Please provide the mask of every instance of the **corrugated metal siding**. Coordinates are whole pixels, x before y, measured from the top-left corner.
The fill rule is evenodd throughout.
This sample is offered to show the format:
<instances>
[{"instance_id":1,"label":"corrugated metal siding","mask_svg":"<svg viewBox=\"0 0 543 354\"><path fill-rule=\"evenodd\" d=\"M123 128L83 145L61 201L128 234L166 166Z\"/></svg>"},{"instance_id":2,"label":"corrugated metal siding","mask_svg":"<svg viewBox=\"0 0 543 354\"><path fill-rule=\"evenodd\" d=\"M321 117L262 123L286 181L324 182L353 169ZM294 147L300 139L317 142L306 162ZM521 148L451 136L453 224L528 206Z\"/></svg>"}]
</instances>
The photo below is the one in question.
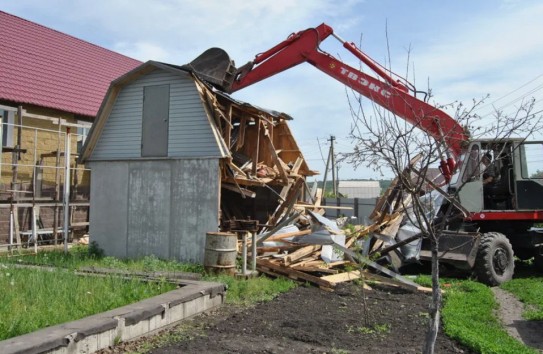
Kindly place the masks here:
<instances>
[{"instance_id":1,"label":"corrugated metal siding","mask_svg":"<svg viewBox=\"0 0 543 354\"><path fill-rule=\"evenodd\" d=\"M183 77L158 69L124 86L117 98L111 113L94 150L89 160L104 160L131 159L141 157L142 112L143 108L143 86L161 85L170 84L170 106L168 152L168 157L220 157L220 152L194 82L190 77Z\"/></svg>"},{"instance_id":2,"label":"corrugated metal siding","mask_svg":"<svg viewBox=\"0 0 543 354\"><path fill-rule=\"evenodd\" d=\"M128 226L127 222L129 190L128 185L129 162L96 162L87 164L92 170L91 186L90 223L89 227L90 239L106 252L106 255L123 258L127 257L127 242Z\"/></svg>"},{"instance_id":3,"label":"corrugated metal siding","mask_svg":"<svg viewBox=\"0 0 543 354\"><path fill-rule=\"evenodd\" d=\"M203 262L206 232L218 232L220 187L219 159L177 159L175 160L141 161L104 161L91 163L93 176L91 190L91 223L90 227L91 241L98 241L98 246L104 250L106 255L134 258L153 254L160 258L176 260L182 262Z\"/></svg>"}]
</instances>

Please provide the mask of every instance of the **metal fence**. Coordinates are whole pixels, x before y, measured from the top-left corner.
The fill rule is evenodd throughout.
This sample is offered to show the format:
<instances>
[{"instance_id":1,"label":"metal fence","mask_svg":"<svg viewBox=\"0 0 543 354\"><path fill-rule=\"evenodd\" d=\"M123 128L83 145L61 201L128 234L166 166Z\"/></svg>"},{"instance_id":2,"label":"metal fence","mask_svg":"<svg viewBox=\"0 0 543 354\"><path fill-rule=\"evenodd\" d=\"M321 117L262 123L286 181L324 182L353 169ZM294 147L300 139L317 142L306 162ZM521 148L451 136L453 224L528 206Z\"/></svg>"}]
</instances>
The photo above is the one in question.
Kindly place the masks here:
<instances>
[{"instance_id":1,"label":"metal fence","mask_svg":"<svg viewBox=\"0 0 543 354\"><path fill-rule=\"evenodd\" d=\"M327 206L330 208L325 208L325 217L332 218L347 217L352 218L350 222L352 224L358 225L367 224L367 219L374 209L378 198L323 198L322 203L323 206Z\"/></svg>"}]
</instances>

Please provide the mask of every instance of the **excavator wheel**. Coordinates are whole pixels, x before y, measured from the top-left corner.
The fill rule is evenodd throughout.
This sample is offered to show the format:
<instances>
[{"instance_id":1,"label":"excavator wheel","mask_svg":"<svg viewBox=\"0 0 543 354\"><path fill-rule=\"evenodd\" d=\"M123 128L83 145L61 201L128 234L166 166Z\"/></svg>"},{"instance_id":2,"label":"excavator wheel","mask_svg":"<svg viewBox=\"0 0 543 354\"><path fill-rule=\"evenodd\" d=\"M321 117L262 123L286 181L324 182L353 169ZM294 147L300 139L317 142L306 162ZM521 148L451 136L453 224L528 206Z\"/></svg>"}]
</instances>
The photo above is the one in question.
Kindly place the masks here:
<instances>
[{"instance_id":1,"label":"excavator wheel","mask_svg":"<svg viewBox=\"0 0 543 354\"><path fill-rule=\"evenodd\" d=\"M514 255L512 247L506 236L500 233L494 232L490 232L482 235L474 268L475 273L479 281L490 286L496 286L511 279L514 272Z\"/></svg>"}]
</instances>

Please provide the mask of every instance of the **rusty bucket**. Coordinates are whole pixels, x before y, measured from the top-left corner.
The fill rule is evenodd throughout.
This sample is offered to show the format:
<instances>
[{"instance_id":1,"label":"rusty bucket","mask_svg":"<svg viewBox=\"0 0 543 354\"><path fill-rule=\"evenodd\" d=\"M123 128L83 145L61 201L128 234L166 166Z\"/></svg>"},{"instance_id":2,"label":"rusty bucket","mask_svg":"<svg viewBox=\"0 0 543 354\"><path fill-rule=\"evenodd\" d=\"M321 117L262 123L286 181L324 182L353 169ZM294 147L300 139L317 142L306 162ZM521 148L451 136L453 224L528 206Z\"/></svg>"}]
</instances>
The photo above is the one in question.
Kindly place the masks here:
<instances>
[{"instance_id":1,"label":"rusty bucket","mask_svg":"<svg viewBox=\"0 0 543 354\"><path fill-rule=\"evenodd\" d=\"M236 270L237 244L237 235L232 233L220 232L208 232L206 235L204 262L204 267L207 272L212 273L220 273L235 274Z\"/></svg>"}]
</instances>

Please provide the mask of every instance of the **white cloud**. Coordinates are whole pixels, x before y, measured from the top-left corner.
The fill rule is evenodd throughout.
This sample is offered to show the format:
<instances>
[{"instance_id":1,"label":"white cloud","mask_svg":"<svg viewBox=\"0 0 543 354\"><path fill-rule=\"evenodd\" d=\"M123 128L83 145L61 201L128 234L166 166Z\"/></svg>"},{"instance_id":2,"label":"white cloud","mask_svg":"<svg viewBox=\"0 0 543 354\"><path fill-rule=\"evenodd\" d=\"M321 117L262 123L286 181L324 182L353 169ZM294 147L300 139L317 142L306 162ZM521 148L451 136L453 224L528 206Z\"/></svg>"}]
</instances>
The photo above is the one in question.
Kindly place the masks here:
<instances>
[{"instance_id":1,"label":"white cloud","mask_svg":"<svg viewBox=\"0 0 543 354\"><path fill-rule=\"evenodd\" d=\"M431 78L434 86L444 93L444 97L449 100L454 97L461 100L490 93L498 96L505 91L513 89L511 83L521 84L534 76L533 69L539 67L543 53L543 20L543 4L537 3L530 6L513 7L513 3L502 11L498 11L485 18L476 13L466 23L447 26L446 30L432 37L432 42L425 48L417 48L414 59L419 74ZM459 93L458 87L464 87L463 91Z\"/></svg>"},{"instance_id":2,"label":"white cloud","mask_svg":"<svg viewBox=\"0 0 543 354\"><path fill-rule=\"evenodd\" d=\"M428 76L438 102L449 103L456 100L467 101L491 93L491 101L512 91L543 72L540 65L543 54L543 4L537 1L502 0L483 0L476 2L417 2L410 5L387 6L385 2L310 0L247 1L243 0L118 0L70 1L0 0L0 6L6 11L143 61L156 60L176 64L186 64L209 47L223 47L239 65L284 40L289 34L327 22L344 40L358 42L360 33L364 33L363 50L383 64L388 48L391 54L392 68L399 73L405 72L406 48L412 43L411 61L415 64L417 84L424 89ZM235 93L235 97L266 108L284 111L294 117L291 127L298 141L307 141L303 148L320 157L316 148L316 137L325 137L332 134L339 138L348 134L351 120L343 85L307 64L303 64ZM323 49L352 63L353 57L331 38L322 44ZM390 24L390 49L383 35L385 23ZM512 95L496 103L501 104L517 96ZM360 171L351 175L358 176L366 172ZM533 87L543 83L542 77ZM527 87L517 93L527 92ZM450 16L453 10L457 16Z\"/></svg>"}]
</instances>

